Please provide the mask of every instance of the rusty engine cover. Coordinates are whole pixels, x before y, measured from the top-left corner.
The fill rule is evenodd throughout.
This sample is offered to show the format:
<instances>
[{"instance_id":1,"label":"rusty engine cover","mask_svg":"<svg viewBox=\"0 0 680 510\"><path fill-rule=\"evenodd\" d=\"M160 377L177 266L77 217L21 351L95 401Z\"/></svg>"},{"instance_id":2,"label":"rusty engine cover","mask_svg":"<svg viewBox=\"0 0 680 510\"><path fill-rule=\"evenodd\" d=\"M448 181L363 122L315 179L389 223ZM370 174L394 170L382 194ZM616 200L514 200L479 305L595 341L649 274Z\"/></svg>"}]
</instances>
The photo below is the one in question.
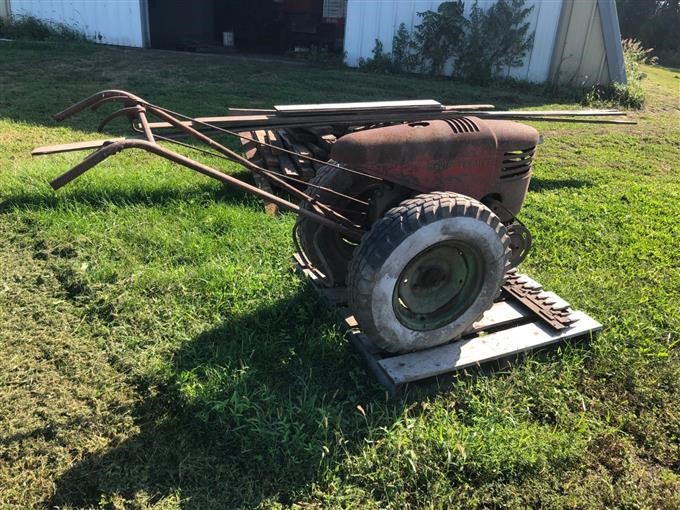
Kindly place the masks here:
<instances>
[{"instance_id":1,"label":"rusty engine cover","mask_svg":"<svg viewBox=\"0 0 680 510\"><path fill-rule=\"evenodd\" d=\"M343 136L333 146L331 158L337 162L420 192L451 191L463 194L479 200L491 197L499 201L515 216L521 209L531 176L531 165L540 134L533 128L520 123L504 120L486 120L475 117L461 117L444 120L422 121L356 132Z\"/></svg>"}]
</instances>

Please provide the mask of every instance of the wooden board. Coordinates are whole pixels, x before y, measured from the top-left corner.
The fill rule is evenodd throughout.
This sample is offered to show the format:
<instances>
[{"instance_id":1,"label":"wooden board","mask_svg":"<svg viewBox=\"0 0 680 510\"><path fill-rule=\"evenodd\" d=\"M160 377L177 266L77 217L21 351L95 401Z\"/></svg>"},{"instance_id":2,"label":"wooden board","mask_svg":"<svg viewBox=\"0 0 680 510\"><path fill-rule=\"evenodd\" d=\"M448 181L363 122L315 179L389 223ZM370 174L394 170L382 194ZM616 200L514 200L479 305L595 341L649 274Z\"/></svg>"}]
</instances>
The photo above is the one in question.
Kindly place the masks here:
<instances>
[{"instance_id":1,"label":"wooden board","mask_svg":"<svg viewBox=\"0 0 680 510\"><path fill-rule=\"evenodd\" d=\"M576 320L569 328L556 330L544 323L527 308L510 296L505 294L461 338L440 346L405 354L388 353L375 346L362 331L352 312L347 306L347 293L344 287L326 288L321 285L318 278L300 256L296 254L295 259L298 268L312 282L322 298L337 311L341 323L347 330L353 345L361 353L373 375L392 395L407 385L455 372L470 367L479 367L492 362L521 356L525 353L569 340L595 334L602 329L602 325L584 313L570 309L569 304L554 293L548 293L555 302L571 311L571 317ZM523 275L525 279L537 288L542 287L537 282Z\"/></svg>"},{"instance_id":2,"label":"wooden board","mask_svg":"<svg viewBox=\"0 0 680 510\"><path fill-rule=\"evenodd\" d=\"M297 168L292 159L288 154L284 153L279 153L278 157L281 170L283 174L288 176L295 177L299 177L300 173L299 175Z\"/></svg>"},{"instance_id":3,"label":"wooden board","mask_svg":"<svg viewBox=\"0 0 680 510\"><path fill-rule=\"evenodd\" d=\"M538 349L560 341L585 335L601 330L603 326L582 312L574 311L572 315L578 319L570 328L557 331L538 321L514 326L484 335L458 341L422 351L382 359L377 362L387 374L396 386L440 375L472 366L478 366L488 362ZM490 315L494 315L492 308Z\"/></svg>"},{"instance_id":4,"label":"wooden board","mask_svg":"<svg viewBox=\"0 0 680 510\"><path fill-rule=\"evenodd\" d=\"M385 101L371 102L338 103L316 104L288 105L278 105L273 107L279 115L290 115L341 114L360 112L391 112L410 111L414 110L421 111L440 111L444 108L442 104L434 100L430 99L426 100Z\"/></svg>"},{"instance_id":5,"label":"wooden board","mask_svg":"<svg viewBox=\"0 0 680 510\"><path fill-rule=\"evenodd\" d=\"M105 145L111 143L125 140L125 138L111 138L109 139L88 141L53 145L49 146L36 147L31 151L32 156L48 155L58 153L95 149L99 149Z\"/></svg>"},{"instance_id":6,"label":"wooden board","mask_svg":"<svg viewBox=\"0 0 680 510\"><path fill-rule=\"evenodd\" d=\"M266 167L270 170L275 172L280 173L280 170L278 158L274 155L270 147L262 145L258 145L258 152L264 160ZM256 139L261 143L269 143L268 141L267 132L263 130L255 130Z\"/></svg>"},{"instance_id":7,"label":"wooden board","mask_svg":"<svg viewBox=\"0 0 680 510\"><path fill-rule=\"evenodd\" d=\"M263 162L258 149L258 145L253 142L253 141L241 138L241 141L245 152L245 156L251 161L259 166L262 166ZM256 185L259 188L272 194L273 192L270 181L261 175L255 172L252 172L253 178ZM271 216L277 216L279 211L278 206L274 203L264 200L263 200L264 209L267 214ZM240 134L247 136L252 139L256 139L256 133L252 132L241 132Z\"/></svg>"}]
</instances>

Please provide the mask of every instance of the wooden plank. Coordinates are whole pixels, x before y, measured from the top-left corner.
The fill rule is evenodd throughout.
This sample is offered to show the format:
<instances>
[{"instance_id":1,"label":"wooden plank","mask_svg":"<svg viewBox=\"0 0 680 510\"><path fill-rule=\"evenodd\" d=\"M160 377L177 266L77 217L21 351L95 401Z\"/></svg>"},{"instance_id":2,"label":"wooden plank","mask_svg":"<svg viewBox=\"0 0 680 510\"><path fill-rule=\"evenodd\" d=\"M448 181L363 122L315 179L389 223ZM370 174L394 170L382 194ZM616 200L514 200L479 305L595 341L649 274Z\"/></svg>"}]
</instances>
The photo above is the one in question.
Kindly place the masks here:
<instances>
[{"instance_id":1,"label":"wooden plank","mask_svg":"<svg viewBox=\"0 0 680 510\"><path fill-rule=\"evenodd\" d=\"M519 354L572 338L594 333L602 329L602 325L582 312L576 311L572 313L578 320L569 328L556 331L538 322L531 323L466 340L459 341L422 351L382 359L377 362L396 385L408 383L478 365L509 356Z\"/></svg>"},{"instance_id":2,"label":"wooden plank","mask_svg":"<svg viewBox=\"0 0 680 510\"><path fill-rule=\"evenodd\" d=\"M345 306L346 288L329 289L321 286L314 271L308 267L300 255L296 253L295 258L299 267L312 282L319 293L328 304L334 307L348 332L349 339L357 350L365 359L369 369L379 382L392 394L405 384L419 381L497 360L505 360L523 353L563 341L584 336L602 330L602 325L584 313L570 310L571 316L575 321L571 327L559 331L545 325L531 312L512 298L499 301L459 340L422 351L404 354L389 353L376 346L361 331L351 309ZM569 304L554 293L544 292L549 300L561 307ZM541 288L540 284L524 275L519 275L523 282L533 288Z\"/></svg>"},{"instance_id":3,"label":"wooden plank","mask_svg":"<svg viewBox=\"0 0 680 510\"><path fill-rule=\"evenodd\" d=\"M266 130L266 142L273 146L269 148L276 157L283 153L277 149L282 147L281 143L276 133L272 130Z\"/></svg>"},{"instance_id":4,"label":"wooden plank","mask_svg":"<svg viewBox=\"0 0 680 510\"><path fill-rule=\"evenodd\" d=\"M33 149L31 153L34 156L46 155L66 152L79 151L93 149L98 149L107 144L124 140L126 138L110 138L108 139L98 140L61 144L38 147Z\"/></svg>"},{"instance_id":5,"label":"wooden plank","mask_svg":"<svg viewBox=\"0 0 680 510\"><path fill-rule=\"evenodd\" d=\"M299 173L296 166L291 158L288 154L284 153L279 153L278 158L280 167L283 174L288 176L295 177L299 177Z\"/></svg>"},{"instance_id":6,"label":"wooden plank","mask_svg":"<svg viewBox=\"0 0 680 510\"><path fill-rule=\"evenodd\" d=\"M273 192L271 185L268 179L257 173L253 173L253 177L256 185L259 188L270 193L274 193ZM279 212L277 204L264 200L263 201L264 209L266 214L270 216L277 216Z\"/></svg>"},{"instance_id":7,"label":"wooden plank","mask_svg":"<svg viewBox=\"0 0 680 510\"><path fill-rule=\"evenodd\" d=\"M283 147L289 150L294 151L295 139L288 133L284 130L277 130L276 134L281 141L283 145Z\"/></svg>"},{"instance_id":8,"label":"wooden plank","mask_svg":"<svg viewBox=\"0 0 680 510\"><path fill-rule=\"evenodd\" d=\"M252 141L247 139L241 138L241 142L244 148L245 153L245 157L249 160L253 160L257 153L258 145ZM251 132L240 132L239 135L247 136L252 139L255 139L255 133Z\"/></svg>"},{"instance_id":9,"label":"wooden plank","mask_svg":"<svg viewBox=\"0 0 680 510\"><path fill-rule=\"evenodd\" d=\"M229 107L228 110L228 115L231 116L252 115L271 114L275 114L277 110L269 109L243 108L233 108Z\"/></svg>"},{"instance_id":10,"label":"wooden plank","mask_svg":"<svg viewBox=\"0 0 680 510\"><path fill-rule=\"evenodd\" d=\"M305 146L297 142L295 138L285 131L281 130L278 134L283 143L284 147L298 154L300 156L289 155L290 160L291 159L300 178L306 181L310 180L316 173L309 160L304 158L311 156L309 149Z\"/></svg>"},{"instance_id":11,"label":"wooden plank","mask_svg":"<svg viewBox=\"0 0 680 510\"><path fill-rule=\"evenodd\" d=\"M263 158L268 169L280 173L279 163L277 158L273 154L270 148L261 144L258 148L258 152ZM255 131L256 138L259 142L264 143L268 143L266 131L262 130Z\"/></svg>"},{"instance_id":12,"label":"wooden plank","mask_svg":"<svg viewBox=\"0 0 680 510\"><path fill-rule=\"evenodd\" d=\"M622 112L614 110L593 110L537 111L497 111L469 112L455 110L451 111L429 112L411 111L396 113L385 112L373 113L361 113L341 115L317 115L281 116L272 114L206 117L198 117L192 121L182 121L181 124L191 126L201 130L209 130L205 123L237 131L255 130L265 128L306 128L312 126L322 126L331 124L336 126L349 125L369 125L379 123L456 118L466 114L475 115L481 118L499 118L506 119L535 117L539 118L558 115L567 116L622 116ZM176 128L167 122L152 122L149 126L153 129Z\"/></svg>"},{"instance_id":13,"label":"wooden plank","mask_svg":"<svg viewBox=\"0 0 680 510\"><path fill-rule=\"evenodd\" d=\"M380 352L372 342L362 333L355 329L349 332L351 342L354 347L362 356L367 364L370 371L381 385L386 388L389 393L393 395L397 392L398 388L392 378L384 369L380 363Z\"/></svg>"},{"instance_id":14,"label":"wooden plank","mask_svg":"<svg viewBox=\"0 0 680 510\"><path fill-rule=\"evenodd\" d=\"M494 303L491 309L487 310L479 321L475 322L471 327L464 335L468 335L478 333L493 328L504 326L515 323L526 317L526 310L520 305L511 301L501 301Z\"/></svg>"},{"instance_id":15,"label":"wooden plank","mask_svg":"<svg viewBox=\"0 0 680 510\"><path fill-rule=\"evenodd\" d=\"M369 102L337 103L315 104L289 105L278 105L273 107L279 115L296 115L303 114L308 115L331 114L341 114L363 112L394 112L414 110L423 111L440 111L444 108L442 104L434 100L430 99L426 100L385 101Z\"/></svg>"},{"instance_id":16,"label":"wooden plank","mask_svg":"<svg viewBox=\"0 0 680 510\"><path fill-rule=\"evenodd\" d=\"M336 142L336 136L332 135L324 135L319 138L317 144L324 150L329 153L332 149L333 144Z\"/></svg>"}]
</instances>

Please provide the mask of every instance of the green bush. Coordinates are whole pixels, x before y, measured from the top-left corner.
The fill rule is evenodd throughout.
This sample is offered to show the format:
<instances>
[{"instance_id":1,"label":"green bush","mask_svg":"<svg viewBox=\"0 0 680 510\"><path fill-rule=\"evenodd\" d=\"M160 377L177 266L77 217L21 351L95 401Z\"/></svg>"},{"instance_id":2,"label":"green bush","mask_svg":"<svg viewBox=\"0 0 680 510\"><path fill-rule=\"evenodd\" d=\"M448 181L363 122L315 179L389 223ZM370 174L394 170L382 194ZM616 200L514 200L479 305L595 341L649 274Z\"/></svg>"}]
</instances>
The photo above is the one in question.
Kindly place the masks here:
<instances>
[{"instance_id":1,"label":"green bush","mask_svg":"<svg viewBox=\"0 0 680 510\"><path fill-rule=\"evenodd\" d=\"M31 16L22 16L6 20L0 19L0 37L11 39L25 39L43 41L52 40L82 42L87 40L86 35L74 28L63 24L43 21Z\"/></svg>"},{"instance_id":2,"label":"green bush","mask_svg":"<svg viewBox=\"0 0 680 510\"><path fill-rule=\"evenodd\" d=\"M475 3L472 8L469 23L469 30L465 39L465 45L457 60L457 67L461 75L468 80L477 83L486 83L501 74L504 67L514 67L522 65L523 59L533 45L534 39L534 34L529 32L530 24L525 20L534 7L524 7L524 0L499 0L488 9L484 10Z\"/></svg>"},{"instance_id":3,"label":"green bush","mask_svg":"<svg viewBox=\"0 0 680 510\"><path fill-rule=\"evenodd\" d=\"M420 66L432 75L440 75L444 73L445 66L449 61L458 57L465 48L469 31L470 23L463 15L464 7L463 1L459 0L454 2L444 2L438 8L437 12L431 11L419 12L418 16L422 18L422 23L416 27L414 38L415 47L420 60Z\"/></svg>"},{"instance_id":4,"label":"green bush","mask_svg":"<svg viewBox=\"0 0 680 510\"><path fill-rule=\"evenodd\" d=\"M358 66L361 71L376 73L380 74L398 72L394 64L391 54L385 53L383 43L377 38L372 52L373 57L368 59L359 58Z\"/></svg>"},{"instance_id":5,"label":"green bush","mask_svg":"<svg viewBox=\"0 0 680 510\"><path fill-rule=\"evenodd\" d=\"M646 76L640 66L644 64L657 65L657 58L650 55L654 49L645 49L639 41L631 39L623 39L622 44L627 83L625 84L614 82L605 86L595 86L585 94L585 104L593 106L620 106L635 109L639 109L644 106L645 98L644 90L641 83Z\"/></svg>"},{"instance_id":6,"label":"green bush","mask_svg":"<svg viewBox=\"0 0 680 510\"><path fill-rule=\"evenodd\" d=\"M500 0L484 11L475 1L469 19L464 16L464 3L460 0L441 3L437 10L417 13L422 20L411 35L402 22L393 39L391 53L385 53L382 42L377 39L372 58L360 60L359 69L374 72L404 72L421 71L435 76L445 74L447 64L453 64L453 76L477 83L484 83L501 74L503 68L521 65L524 57L533 44L534 35L529 33L530 24L524 20L534 7L525 7L525 0Z\"/></svg>"}]
</instances>

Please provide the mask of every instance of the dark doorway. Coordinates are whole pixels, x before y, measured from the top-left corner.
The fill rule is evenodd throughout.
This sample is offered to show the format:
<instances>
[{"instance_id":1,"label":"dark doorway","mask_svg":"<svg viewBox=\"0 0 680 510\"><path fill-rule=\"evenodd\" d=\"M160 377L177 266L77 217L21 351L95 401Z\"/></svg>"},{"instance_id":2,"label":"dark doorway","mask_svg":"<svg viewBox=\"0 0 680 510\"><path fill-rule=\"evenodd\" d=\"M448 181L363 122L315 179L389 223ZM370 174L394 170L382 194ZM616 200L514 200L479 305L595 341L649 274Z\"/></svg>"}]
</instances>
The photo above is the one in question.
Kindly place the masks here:
<instances>
[{"instance_id":1,"label":"dark doorway","mask_svg":"<svg viewBox=\"0 0 680 510\"><path fill-rule=\"evenodd\" d=\"M150 45L154 48L194 51L225 51L232 49L239 51L277 54L308 51L313 48L323 49L340 54L343 48L346 0L191 0L147 0L148 4L150 36Z\"/></svg>"}]
</instances>

